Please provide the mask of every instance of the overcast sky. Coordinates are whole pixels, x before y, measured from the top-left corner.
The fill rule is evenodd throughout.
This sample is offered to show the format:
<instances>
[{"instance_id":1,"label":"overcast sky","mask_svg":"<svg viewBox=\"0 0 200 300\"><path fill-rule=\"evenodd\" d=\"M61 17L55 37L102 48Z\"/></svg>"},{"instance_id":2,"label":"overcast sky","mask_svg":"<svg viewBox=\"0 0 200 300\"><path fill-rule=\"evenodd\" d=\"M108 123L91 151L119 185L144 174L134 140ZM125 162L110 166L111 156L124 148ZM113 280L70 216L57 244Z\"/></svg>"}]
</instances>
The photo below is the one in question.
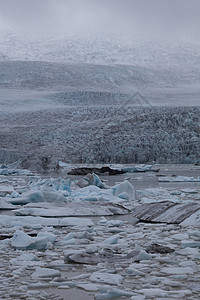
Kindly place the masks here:
<instances>
[{"instance_id":1,"label":"overcast sky","mask_svg":"<svg viewBox=\"0 0 200 300\"><path fill-rule=\"evenodd\" d=\"M200 9L200 0L0 0L0 29L8 28L15 30L22 31L27 34L58 35L68 34L76 32L83 34L90 32L103 35L110 33L114 34L119 33L122 35L126 34L132 37L140 35L143 36L167 38L169 37L200 41L200 19L199 15Z\"/></svg>"}]
</instances>

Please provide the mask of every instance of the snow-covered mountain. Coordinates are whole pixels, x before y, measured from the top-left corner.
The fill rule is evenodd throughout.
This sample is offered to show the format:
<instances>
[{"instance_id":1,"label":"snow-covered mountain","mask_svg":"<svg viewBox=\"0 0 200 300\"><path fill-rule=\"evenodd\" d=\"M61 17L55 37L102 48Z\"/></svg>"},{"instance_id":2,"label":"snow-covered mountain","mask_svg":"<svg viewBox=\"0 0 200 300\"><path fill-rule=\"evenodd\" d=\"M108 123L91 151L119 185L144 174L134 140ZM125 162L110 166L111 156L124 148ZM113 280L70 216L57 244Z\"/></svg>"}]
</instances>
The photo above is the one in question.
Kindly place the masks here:
<instances>
[{"instance_id":1,"label":"snow-covered mountain","mask_svg":"<svg viewBox=\"0 0 200 300\"><path fill-rule=\"evenodd\" d=\"M200 81L200 50L197 45L192 45L187 43L169 42L127 41L123 43L116 39L85 39L74 36L66 38L50 40L34 39L27 39L22 36L4 32L0 40L0 50L3 55L0 64L0 106L1 138L0 149L6 149L15 153L32 154L40 156L47 155L73 162L118 162L122 163L131 162L141 163L151 161L162 162L199 162L199 127Z\"/></svg>"},{"instance_id":2,"label":"snow-covered mountain","mask_svg":"<svg viewBox=\"0 0 200 300\"><path fill-rule=\"evenodd\" d=\"M0 31L0 62L4 62L15 61L15 63L1 64L1 85L5 85L5 79L10 75L11 87L13 84L13 76L16 86L24 86L30 88L38 87L34 80L40 82L40 89L43 82L47 89L46 80L55 88L55 82L59 81L61 85L73 87L77 86L81 89L99 89L99 85L101 90L114 89L121 90L122 85L125 92L126 88L129 92L131 86L135 88L148 87L165 87L199 83L200 77L200 48L198 44L193 44L184 42L168 41L161 41L123 40L119 38L108 37L106 38L70 36L56 39L45 38L28 38L18 33ZM32 84L27 83L31 77ZM21 64L21 61L30 62ZM32 63L35 61L44 63Z\"/></svg>"},{"instance_id":3,"label":"snow-covered mountain","mask_svg":"<svg viewBox=\"0 0 200 300\"><path fill-rule=\"evenodd\" d=\"M168 41L142 40L138 38L138 40L123 39L109 36L104 38L91 36L76 36L76 35L54 39L46 38L36 38L32 39L19 33L0 31L0 50L11 60L33 60L68 63L81 63L104 64L117 64L142 66L148 68L154 68L158 67L165 68L178 67L180 68L185 66L197 69L200 68L200 47L198 44L176 41Z\"/></svg>"}]
</instances>

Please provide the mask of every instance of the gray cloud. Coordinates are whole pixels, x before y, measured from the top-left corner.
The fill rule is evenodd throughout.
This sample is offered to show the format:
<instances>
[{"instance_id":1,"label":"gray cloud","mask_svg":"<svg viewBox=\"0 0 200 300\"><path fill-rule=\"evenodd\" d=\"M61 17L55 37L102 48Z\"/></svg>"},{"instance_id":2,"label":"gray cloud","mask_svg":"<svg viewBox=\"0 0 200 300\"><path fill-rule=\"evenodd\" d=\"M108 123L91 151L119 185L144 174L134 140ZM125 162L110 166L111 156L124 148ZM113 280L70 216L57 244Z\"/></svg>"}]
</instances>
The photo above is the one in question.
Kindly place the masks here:
<instances>
[{"instance_id":1,"label":"gray cloud","mask_svg":"<svg viewBox=\"0 0 200 300\"><path fill-rule=\"evenodd\" d=\"M0 0L0 27L9 27L15 30L20 30L30 34L50 34L55 35L64 34L68 34L72 32L78 32L82 34L91 33L104 35L110 33L114 34L118 33L122 35L127 34L130 36L141 35L152 37L156 36L165 37L194 39L200 40L199 28L200 24L199 16L200 0Z\"/></svg>"}]
</instances>

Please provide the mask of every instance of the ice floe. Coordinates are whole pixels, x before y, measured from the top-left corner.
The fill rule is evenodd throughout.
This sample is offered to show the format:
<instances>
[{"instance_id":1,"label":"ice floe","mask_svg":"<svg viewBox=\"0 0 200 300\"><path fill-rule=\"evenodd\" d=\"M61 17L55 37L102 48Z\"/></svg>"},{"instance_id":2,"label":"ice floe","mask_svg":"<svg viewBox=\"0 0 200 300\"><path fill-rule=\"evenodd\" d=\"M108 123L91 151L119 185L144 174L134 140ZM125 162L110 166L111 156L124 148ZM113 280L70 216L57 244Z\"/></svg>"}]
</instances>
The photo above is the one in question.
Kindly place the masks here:
<instances>
[{"instance_id":1,"label":"ice floe","mask_svg":"<svg viewBox=\"0 0 200 300\"><path fill-rule=\"evenodd\" d=\"M160 182L200 182L200 177L195 177L197 178L192 177L182 176L168 176L164 177L159 177L158 180Z\"/></svg>"},{"instance_id":2,"label":"ice floe","mask_svg":"<svg viewBox=\"0 0 200 300\"><path fill-rule=\"evenodd\" d=\"M122 276L118 274L114 274L102 272L93 272L89 278L89 280L91 280L93 282L108 284L114 285L118 285L123 283L123 278Z\"/></svg>"},{"instance_id":3,"label":"ice floe","mask_svg":"<svg viewBox=\"0 0 200 300\"><path fill-rule=\"evenodd\" d=\"M68 227L75 226L82 227L93 226L94 224L90 219L73 217L59 219L57 218L49 218L39 217L25 216L27 217L13 216L1 215L0 222L0 226L9 226L7 227L19 226L29 228L40 228L43 226L52 226L63 227L70 226Z\"/></svg>"},{"instance_id":4,"label":"ice floe","mask_svg":"<svg viewBox=\"0 0 200 300\"><path fill-rule=\"evenodd\" d=\"M129 297L133 295L134 295L134 293L129 291L127 291L112 287L108 285L106 287L106 285L101 287L99 293L95 294L95 298L96 300L111 299L122 297Z\"/></svg>"},{"instance_id":5,"label":"ice floe","mask_svg":"<svg viewBox=\"0 0 200 300\"><path fill-rule=\"evenodd\" d=\"M33 273L31 277L34 279L45 279L57 277L60 277L61 275L60 271L49 268L45 268L37 267L35 272Z\"/></svg>"}]
</instances>

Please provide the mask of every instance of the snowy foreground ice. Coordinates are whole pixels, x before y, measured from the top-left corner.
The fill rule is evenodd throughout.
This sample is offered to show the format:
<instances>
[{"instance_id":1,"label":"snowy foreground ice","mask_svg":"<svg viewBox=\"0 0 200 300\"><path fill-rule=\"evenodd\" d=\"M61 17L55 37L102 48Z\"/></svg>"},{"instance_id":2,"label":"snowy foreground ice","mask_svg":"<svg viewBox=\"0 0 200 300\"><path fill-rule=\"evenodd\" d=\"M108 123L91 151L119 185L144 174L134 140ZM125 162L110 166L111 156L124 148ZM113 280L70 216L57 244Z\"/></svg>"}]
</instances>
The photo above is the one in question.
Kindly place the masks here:
<instances>
[{"instance_id":1,"label":"snowy foreground ice","mask_svg":"<svg viewBox=\"0 0 200 300\"><path fill-rule=\"evenodd\" d=\"M0 178L0 260L1 269L0 274L0 299L74 299L130 299L134 300L153 299L199 299L200 289L200 208L199 203L200 199L199 166L192 166L190 173L182 172L176 176L165 173L162 167L159 173L152 172L136 174L131 172L117 176L99 176L95 174L80 178L71 177L62 172L60 177L50 178L34 174L27 170L12 169L8 166L2 166ZM162 204L166 205L170 221L170 213L178 211L168 209L168 207L180 205L184 210L184 204L188 204L186 211L181 212L182 219L178 224L162 222L162 213L159 222L142 222L140 218L134 217L134 210L144 207L144 212L152 202L155 206L153 213L159 215L156 204ZM156 181L157 186L148 185L148 180ZM190 206L196 209L189 210Z\"/></svg>"}]
</instances>

